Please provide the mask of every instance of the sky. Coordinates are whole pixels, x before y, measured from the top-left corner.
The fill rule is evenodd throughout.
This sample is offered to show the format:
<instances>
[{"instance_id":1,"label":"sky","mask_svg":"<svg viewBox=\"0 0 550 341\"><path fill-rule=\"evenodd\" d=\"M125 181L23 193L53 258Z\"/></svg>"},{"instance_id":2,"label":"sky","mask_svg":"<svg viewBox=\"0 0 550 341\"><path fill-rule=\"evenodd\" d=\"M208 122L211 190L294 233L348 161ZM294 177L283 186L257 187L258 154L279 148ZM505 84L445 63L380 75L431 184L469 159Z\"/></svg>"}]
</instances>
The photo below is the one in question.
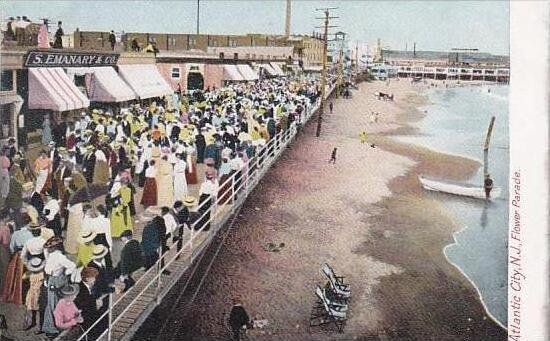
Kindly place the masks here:
<instances>
[{"instance_id":1,"label":"sky","mask_svg":"<svg viewBox=\"0 0 550 341\"><path fill-rule=\"evenodd\" d=\"M448 51L453 48L478 48L481 52L509 55L509 1L372 1L350 0L292 0L292 11L291 30L293 34L310 34L315 30L320 33L322 21L315 18L324 15L315 8L326 7L339 7L330 13L337 17L330 24L339 26L331 31L344 31L352 43L374 45L379 37L383 47L404 50L407 46L410 51L415 41L417 50ZM65 33L73 32L78 26L81 30L100 31L167 33L195 33L196 29L197 0L174 1L20 1L2 1L0 12L3 21L10 16L25 15L34 21L46 17L55 22L62 20ZM284 34L286 0L200 0L200 32L214 34L240 34L253 33Z\"/></svg>"}]
</instances>

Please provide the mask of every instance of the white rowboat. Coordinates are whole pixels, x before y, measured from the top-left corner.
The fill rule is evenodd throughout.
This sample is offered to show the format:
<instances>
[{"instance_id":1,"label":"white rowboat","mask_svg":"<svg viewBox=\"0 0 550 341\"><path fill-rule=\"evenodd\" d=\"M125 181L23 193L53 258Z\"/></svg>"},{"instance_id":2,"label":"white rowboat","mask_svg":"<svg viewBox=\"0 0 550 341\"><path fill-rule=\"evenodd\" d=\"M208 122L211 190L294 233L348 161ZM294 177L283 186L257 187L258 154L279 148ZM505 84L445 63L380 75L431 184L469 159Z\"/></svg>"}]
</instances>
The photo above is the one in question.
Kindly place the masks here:
<instances>
[{"instance_id":1,"label":"white rowboat","mask_svg":"<svg viewBox=\"0 0 550 341\"><path fill-rule=\"evenodd\" d=\"M419 176L419 180L421 183L424 189L434 191L476 198L485 199L485 192L484 187L471 184L467 184L443 180L437 180ZM500 197L501 193L501 187L494 187L490 193L490 198L493 199Z\"/></svg>"}]
</instances>

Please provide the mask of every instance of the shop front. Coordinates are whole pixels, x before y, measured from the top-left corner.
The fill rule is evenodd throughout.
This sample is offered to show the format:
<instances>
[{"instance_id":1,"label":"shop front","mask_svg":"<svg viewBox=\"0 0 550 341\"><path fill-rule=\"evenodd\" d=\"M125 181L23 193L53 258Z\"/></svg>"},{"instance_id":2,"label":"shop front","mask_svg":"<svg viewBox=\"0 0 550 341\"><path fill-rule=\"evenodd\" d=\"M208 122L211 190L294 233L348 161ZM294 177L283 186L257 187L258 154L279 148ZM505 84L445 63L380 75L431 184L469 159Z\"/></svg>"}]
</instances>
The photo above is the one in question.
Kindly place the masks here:
<instances>
[{"instance_id":1,"label":"shop front","mask_svg":"<svg viewBox=\"0 0 550 341\"><path fill-rule=\"evenodd\" d=\"M24 126L25 134L28 138L29 145L39 145L49 138L48 134L64 134L64 132L56 131L59 123L72 121L84 111L88 110L91 102L114 102L131 99L133 97L119 95L122 90L118 89L122 80L117 83L117 76L113 68L116 64L119 54L76 51L33 50L28 52L24 62L27 90L23 98L26 102L24 116L20 125Z\"/></svg>"},{"instance_id":2,"label":"shop front","mask_svg":"<svg viewBox=\"0 0 550 341\"><path fill-rule=\"evenodd\" d=\"M136 96L132 89L126 84L118 74L113 67L88 67L86 68L67 68L67 74L73 81L87 96L91 103L90 108L100 108L107 112L111 112L115 113L128 106L129 102L136 99Z\"/></svg>"},{"instance_id":3,"label":"shop front","mask_svg":"<svg viewBox=\"0 0 550 341\"><path fill-rule=\"evenodd\" d=\"M17 118L23 103L23 100L21 96L17 94L16 79L16 70L3 70L1 75L0 100L0 146L5 145L10 138L17 140L18 130Z\"/></svg>"}]
</instances>

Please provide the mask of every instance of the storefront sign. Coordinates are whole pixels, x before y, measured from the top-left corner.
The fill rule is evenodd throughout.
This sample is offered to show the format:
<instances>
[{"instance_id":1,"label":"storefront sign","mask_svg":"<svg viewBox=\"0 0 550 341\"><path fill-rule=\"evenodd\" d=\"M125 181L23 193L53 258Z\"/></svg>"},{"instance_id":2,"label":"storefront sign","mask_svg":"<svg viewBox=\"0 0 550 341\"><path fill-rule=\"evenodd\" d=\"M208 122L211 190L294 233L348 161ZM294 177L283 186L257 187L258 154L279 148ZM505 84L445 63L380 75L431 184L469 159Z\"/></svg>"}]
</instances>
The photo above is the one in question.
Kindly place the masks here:
<instances>
[{"instance_id":1,"label":"storefront sign","mask_svg":"<svg viewBox=\"0 0 550 341\"><path fill-rule=\"evenodd\" d=\"M187 73L204 73L204 64L186 64L187 69Z\"/></svg>"},{"instance_id":2,"label":"storefront sign","mask_svg":"<svg viewBox=\"0 0 550 341\"><path fill-rule=\"evenodd\" d=\"M31 51L27 55L25 62L25 67L81 67L104 66L115 66L118 60L119 54L93 53L85 53L77 52L73 53L67 52L32 51Z\"/></svg>"}]
</instances>

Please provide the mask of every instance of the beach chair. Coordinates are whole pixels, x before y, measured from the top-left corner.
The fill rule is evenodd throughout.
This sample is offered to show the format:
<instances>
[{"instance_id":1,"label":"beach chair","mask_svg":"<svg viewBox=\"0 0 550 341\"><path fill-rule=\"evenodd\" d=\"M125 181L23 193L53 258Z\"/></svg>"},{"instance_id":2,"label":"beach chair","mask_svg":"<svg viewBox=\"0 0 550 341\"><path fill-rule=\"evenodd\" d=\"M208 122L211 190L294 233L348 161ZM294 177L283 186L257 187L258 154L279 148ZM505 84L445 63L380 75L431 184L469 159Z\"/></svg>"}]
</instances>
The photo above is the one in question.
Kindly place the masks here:
<instances>
[{"instance_id":1,"label":"beach chair","mask_svg":"<svg viewBox=\"0 0 550 341\"><path fill-rule=\"evenodd\" d=\"M349 284L344 283L344 276L337 276L332 268L326 262L322 269L322 273L328 278L328 282L329 286L335 295L348 299L351 295L351 289Z\"/></svg>"},{"instance_id":2,"label":"beach chair","mask_svg":"<svg viewBox=\"0 0 550 341\"><path fill-rule=\"evenodd\" d=\"M316 288L316 292L315 293L318 299L317 304L321 305L326 301L329 306L330 307L339 309L342 312L347 312L348 308L347 302L344 301L337 298L330 298L327 294L326 290L321 288L322 287L317 286Z\"/></svg>"},{"instance_id":3,"label":"beach chair","mask_svg":"<svg viewBox=\"0 0 550 341\"><path fill-rule=\"evenodd\" d=\"M344 276L337 276L332 267L327 263L325 263L322 269L323 274L324 274L329 278L333 278L335 283L336 283L340 286L347 287L350 285L344 283Z\"/></svg>"},{"instance_id":4,"label":"beach chair","mask_svg":"<svg viewBox=\"0 0 550 341\"><path fill-rule=\"evenodd\" d=\"M310 319L310 327L324 325L333 323L336 327L339 333L343 333L343 329L347 318L347 312L348 308L347 305L329 301L324 294L323 290L317 286L316 291L316 295L319 299L313 309Z\"/></svg>"}]
</instances>

